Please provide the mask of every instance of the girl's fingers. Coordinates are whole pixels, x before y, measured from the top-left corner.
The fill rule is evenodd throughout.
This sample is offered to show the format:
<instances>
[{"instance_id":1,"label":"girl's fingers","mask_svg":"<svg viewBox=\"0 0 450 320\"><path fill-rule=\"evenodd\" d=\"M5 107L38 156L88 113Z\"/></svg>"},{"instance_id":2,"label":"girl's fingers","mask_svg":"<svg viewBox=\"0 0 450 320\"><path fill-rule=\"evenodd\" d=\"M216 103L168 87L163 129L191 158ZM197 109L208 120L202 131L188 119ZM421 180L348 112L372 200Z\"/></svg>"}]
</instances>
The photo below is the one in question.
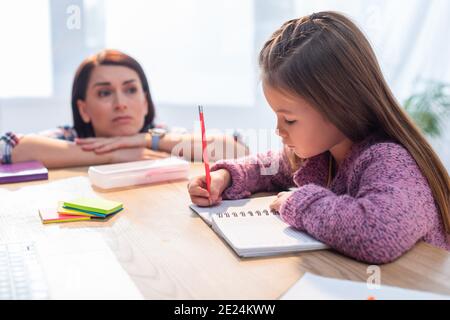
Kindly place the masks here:
<instances>
[{"instance_id":1,"label":"girl's fingers","mask_svg":"<svg viewBox=\"0 0 450 320\"><path fill-rule=\"evenodd\" d=\"M222 196L215 192L213 190L211 195L206 188L205 177L197 177L192 180L188 185L188 191L190 195L192 202L200 206L209 206L219 204L222 200Z\"/></svg>"},{"instance_id":2,"label":"girl's fingers","mask_svg":"<svg viewBox=\"0 0 450 320\"><path fill-rule=\"evenodd\" d=\"M222 201L223 200L221 196L220 195L217 199L212 201L212 205L220 204Z\"/></svg>"},{"instance_id":3,"label":"girl's fingers","mask_svg":"<svg viewBox=\"0 0 450 320\"><path fill-rule=\"evenodd\" d=\"M271 208L269 209L276 210L277 210L278 206L278 202L276 201L275 201L271 203L269 207Z\"/></svg>"},{"instance_id":4,"label":"girl's fingers","mask_svg":"<svg viewBox=\"0 0 450 320\"><path fill-rule=\"evenodd\" d=\"M190 195L203 197L208 198L209 198L209 194L207 190L197 185L192 185L194 186L189 186L189 188L188 190Z\"/></svg>"},{"instance_id":5,"label":"girl's fingers","mask_svg":"<svg viewBox=\"0 0 450 320\"><path fill-rule=\"evenodd\" d=\"M201 188L206 188L206 177L204 176L198 176L191 179L188 184L188 190L189 188L189 187L198 186L203 187Z\"/></svg>"},{"instance_id":6,"label":"girl's fingers","mask_svg":"<svg viewBox=\"0 0 450 320\"><path fill-rule=\"evenodd\" d=\"M191 201L195 204L199 206L206 207L211 206L210 200L207 198L192 196L191 197Z\"/></svg>"},{"instance_id":7,"label":"girl's fingers","mask_svg":"<svg viewBox=\"0 0 450 320\"><path fill-rule=\"evenodd\" d=\"M211 187L211 192L210 197L213 202L215 202L222 197L221 196L219 193L218 188L216 188L212 186ZM205 187L206 189L206 186Z\"/></svg>"}]
</instances>

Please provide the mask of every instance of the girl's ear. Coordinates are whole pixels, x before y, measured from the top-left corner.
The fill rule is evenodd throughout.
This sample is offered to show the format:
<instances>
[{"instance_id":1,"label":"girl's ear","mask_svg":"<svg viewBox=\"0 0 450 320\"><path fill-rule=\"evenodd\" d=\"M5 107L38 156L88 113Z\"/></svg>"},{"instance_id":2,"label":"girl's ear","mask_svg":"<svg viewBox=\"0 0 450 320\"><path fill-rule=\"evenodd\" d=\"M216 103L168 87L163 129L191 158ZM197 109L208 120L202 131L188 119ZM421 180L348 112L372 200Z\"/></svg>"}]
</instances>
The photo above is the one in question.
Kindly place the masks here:
<instances>
[{"instance_id":1,"label":"girl's ear","mask_svg":"<svg viewBox=\"0 0 450 320\"><path fill-rule=\"evenodd\" d=\"M80 99L77 100L77 105L80 115L82 119L85 123L90 123L91 120L89 115L87 112L87 106L86 102Z\"/></svg>"}]
</instances>

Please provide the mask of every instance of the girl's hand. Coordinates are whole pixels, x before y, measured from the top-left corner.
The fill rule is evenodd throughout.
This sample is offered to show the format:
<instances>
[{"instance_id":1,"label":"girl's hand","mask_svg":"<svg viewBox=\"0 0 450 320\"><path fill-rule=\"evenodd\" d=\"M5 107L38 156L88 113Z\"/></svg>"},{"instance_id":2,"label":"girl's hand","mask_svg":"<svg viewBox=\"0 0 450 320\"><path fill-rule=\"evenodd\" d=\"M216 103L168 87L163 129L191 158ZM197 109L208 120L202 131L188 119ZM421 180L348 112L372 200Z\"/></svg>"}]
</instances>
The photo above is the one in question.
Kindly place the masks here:
<instances>
[{"instance_id":1,"label":"girl's hand","mask_svg":"<svg viewBox=\"0 0 450 320\"><path fill-rule=\"evenodd\" d=\"M105 138L79 138L75 140L75 143L81 147L85 151L93 151L98 154L102 154L110 152L116 150L126 148L144 148L147 143L146 139L145 134L138 134L131 136L124 136Z\"/></svg>"},{"instance_id":2,"label":"girl's hand","mask_svg":"<svg viewBox=\"0 0 450 320\"><path fill-rule=\"evenodd\" d=\"M270 206L270 209L280 212L281 207L284 202L291 196L293 192L292 191L290 192L282 192L278 193L277 198Z\"/></svg>"},{"instance_id":3,"label":"girl's hand","mask_svg":"<svg viewBox=\"0 0 450 320\"><path fill-rule=\"evenodd\" d=\"M229 172L225 169L221 169L216 171L211 172L211 184L210 186L211 194L208 193L206 183L206 176L199 176L192 179L191 180L188 185L188 191L191 197L191 201L195 204L199 206L211 206L220 203L222 200L222 194L225 189L228 188L231 183L231 176Z\"/></svg>"},{"instance_id":4,"label":"girl's hand","mask_svg":"<svg viewBox=\"0 0 450 320\"><path fill-rule=\"evenodd\" d=\"M155 151L148 149L144 147L134 148L117 149L106 154L110 156L109 158L109 162L112 163L126 162L144 160L162 159L170 156L170 154L163 152Z\"/></svg>"}]
</instances>

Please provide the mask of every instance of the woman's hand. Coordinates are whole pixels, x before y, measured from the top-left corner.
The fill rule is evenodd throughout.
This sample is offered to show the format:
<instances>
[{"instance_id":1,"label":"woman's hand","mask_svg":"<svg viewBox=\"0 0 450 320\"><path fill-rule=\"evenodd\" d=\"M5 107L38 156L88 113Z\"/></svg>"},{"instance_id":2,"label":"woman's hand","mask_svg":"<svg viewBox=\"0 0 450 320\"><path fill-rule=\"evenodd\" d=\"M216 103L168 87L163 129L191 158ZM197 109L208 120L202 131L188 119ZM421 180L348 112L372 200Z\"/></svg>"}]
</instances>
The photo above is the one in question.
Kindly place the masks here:
<instances>
[{"instance_id":1,"label":"woman's hand","mask_svg":"<svg viewBox=\"0 0 450 320\"><path fill-rule=\"evenodd\" d=\"M213 151L210 154L210 160L215 161L223 159L231 159L240 158L249 155L249 148L245 145L239 141L235 141L232 136L224 135L217 135L212 137L213 141L208 143L208 148Z\"/></svg>"},{"instance_id":2,"label":"woman's hand","mask_svg":"<svg viewBox=\"0 0 450 320\"><path fill-rule=\"evenodd\" d=\"M191 201L195 204L199 206L211 206L220 203L222 200L222 194L224 190L230 186L231 182L231 176L229 172L225 169L221 169L216 171L211 172L211 183L210 188L211 194L208 193L206 183L206 176L199 176L192 179L191 180L188 185L188 191L191 197Z\"/></svg>"},{"instance_id":3,"label":"woman's hand","mask_svg":"<svg viewBox=\"0 0 450 320\"><path fill-rule=\"evenodd\" d=\"M92 151L98 154L102 154L110 152L115 150L127 148L145 148L148 143L146 139L146 134L142 133L131 136L122 136L106 138L79 138L75 140L75 143L81 147L85 151Z\"/></svg>"},{"instance_id":4,"label":"woman's hand","mask_svg":"<svg viewBox=\"0 0 450 320\"><path fill-rule=\"evenodd\" d=\"M270 209L280 212L281 207L284 202L291 196L293 192L280 192L279 194L278 192L277 199L270 205Z\"/></svg>"},{"instance_id":5,"label":"woman's hand","mask_svg":"<svg viewBox=\"0 0 450 320\"><path fill-rule=\"evenodd\" d=\"M131 148L143 148L149 146L151 137L145 133L142 133L131 136L124 136L105 138L78 138L74 142L85 151L92 151L99 155L120 149ZM160 151L164 151L180 157L189 157L189 160L202 160L202 144L200 135L192 134L187 134L183 135L168 133L160 140L159 147ZM213 135L207 137L208 149L210 152L210 160L214 162L221 159L238 158L249 155L249 148L240 142L234 141L233 137L221 135Z\"/></svg>"},{"instance_id":6,"label":"woman's hand","mask_svg":"<svg viewBox=\"0 0 450 320\"><path fill-rule=\"evenodd\" d=\"M138 148L130 148L118 149L110 152L105 155L109 155L109 162L112 163L127 162L143 160L148 160L161 159L166 158L170 156L170 154L164 152L154 151L144 147Z\"/></svg>"}]
</instances>

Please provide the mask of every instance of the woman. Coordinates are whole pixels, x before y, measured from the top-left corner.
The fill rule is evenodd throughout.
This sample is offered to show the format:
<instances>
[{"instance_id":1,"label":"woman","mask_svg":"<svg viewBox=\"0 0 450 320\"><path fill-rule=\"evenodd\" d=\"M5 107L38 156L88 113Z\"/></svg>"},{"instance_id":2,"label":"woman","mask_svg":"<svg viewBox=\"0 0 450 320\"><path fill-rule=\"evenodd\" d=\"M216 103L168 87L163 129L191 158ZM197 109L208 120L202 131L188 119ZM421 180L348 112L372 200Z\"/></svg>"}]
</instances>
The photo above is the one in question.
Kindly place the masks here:
<instances>
[{"instance_id":1,"label":"woman","mask_svg":"<svg viewBox=\"0 0 450 320\"><path fill-rule=\"evenodd\" d=\"M39 160L48 168L79 166L164 158L174 151L176 156L183 156L191 160L201 160L201 137L191 134L177 134L154 124L155 112L149 89L148 81L142 68L136 60L121 52L113 50L105 50L84 61L77 70L72 88L72 99L73 127L65 126L38 134L20 135L9 132L0 139L0 158L4 164L34 160ZM209 139L210 151L220 157L224 155L243 156L249 151L232 137L224 136L216 136Z\"/></svg>"}]
</instances>

